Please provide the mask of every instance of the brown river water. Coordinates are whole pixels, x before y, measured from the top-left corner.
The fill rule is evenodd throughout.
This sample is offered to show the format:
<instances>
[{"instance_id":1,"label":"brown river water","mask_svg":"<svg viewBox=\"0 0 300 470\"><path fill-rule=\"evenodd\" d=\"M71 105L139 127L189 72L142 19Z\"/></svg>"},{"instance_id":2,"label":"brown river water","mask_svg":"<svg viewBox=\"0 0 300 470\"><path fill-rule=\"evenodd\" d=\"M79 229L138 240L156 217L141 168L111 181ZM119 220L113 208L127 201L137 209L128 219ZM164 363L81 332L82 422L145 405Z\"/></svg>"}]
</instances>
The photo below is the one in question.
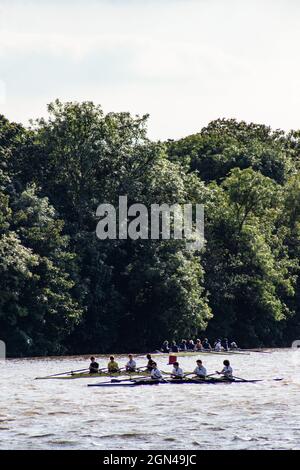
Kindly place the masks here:
<instances>
[{"instance_id":1,"label":"brown river water","mask_svg":"<svg viewBox=\"0 0 300 470\"><path fill-rule=\"evenodd\" d=\"M300 349L273 350L268 354L252 352L248 355L237 355L229 357L236 376L255 379L266 378L263 382L252 384L206 385L164 385L129 388L88 388L87 383L108 380L104 378L67 380L34 380L35 377L83 368L90 362L85 357L73 357L7 360L0 363L1 370L0 449L145 449L170 450L181 449L300 449ZM202 355L202 359L209 373L221 368L225 356ZM196 356L179 358L181 366L187 371L194 369ZM161 369L170 370L166 356L162 356L157 360ZM106 358L97 356L101 366L106 366ZM136 360L141 366L147 361L140 355ZM125 364L125 357L118 357L119 364ZM271 380L283 376L282 382Z\"/></svg>"}]
</instances>

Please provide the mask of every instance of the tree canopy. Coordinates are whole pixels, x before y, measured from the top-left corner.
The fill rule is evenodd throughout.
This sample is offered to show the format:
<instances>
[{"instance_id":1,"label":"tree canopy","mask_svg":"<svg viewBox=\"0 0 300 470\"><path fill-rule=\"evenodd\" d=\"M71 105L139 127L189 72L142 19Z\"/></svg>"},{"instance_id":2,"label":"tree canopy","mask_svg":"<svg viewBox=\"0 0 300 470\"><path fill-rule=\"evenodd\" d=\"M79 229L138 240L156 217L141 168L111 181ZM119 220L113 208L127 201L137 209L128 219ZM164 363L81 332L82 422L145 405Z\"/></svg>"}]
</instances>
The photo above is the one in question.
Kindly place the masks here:
<instances>
[{"instance_id":1,"label":"tree canopy","mask_svg":"<svg viewBox=\"0 0 300 470\"><path fill-rule=\"evenodd\" d=\"M147 116L132 116L128 113L104 113L101 107L89 102L62 103L58 100L48 106L49 118L35 120L28 129L0 115L0 334L11 356L71 353L144 351L156 349L165 338L177 340L186 337L220 336L233 338L245 347L267 345L289 345L300 333L300 279L299 275L300 191L299 167L300 131L285 132L261 125L222 119L212 122L198 133L177 141L153 142L147 136ZM129 204L203 204L205 212L205 246L202 250L189 251L184 240L119 239L98 240L96 208L103 203L118 206L119 196L126 196Z\"/></svg>"}]
</instances>

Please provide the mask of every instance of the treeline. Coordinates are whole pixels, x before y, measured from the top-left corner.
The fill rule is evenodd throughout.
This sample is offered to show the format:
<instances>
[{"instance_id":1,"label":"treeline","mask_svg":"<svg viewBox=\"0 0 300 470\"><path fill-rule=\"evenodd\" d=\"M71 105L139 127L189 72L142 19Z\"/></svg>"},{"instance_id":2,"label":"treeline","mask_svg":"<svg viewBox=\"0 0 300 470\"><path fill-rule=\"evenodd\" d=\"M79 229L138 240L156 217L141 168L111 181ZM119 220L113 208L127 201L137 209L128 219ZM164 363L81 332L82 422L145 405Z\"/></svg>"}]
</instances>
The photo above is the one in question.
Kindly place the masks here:
<instances>
[{"instance_id":1,"label":"treeline","mask_svg":"<svg viewBox=\"0 0 300 470\"><path fill-rule=\"evenodd\" d=\"M49 118L36 120L29 129L0 117L0 339L6 341L9 356L144 351L155 349L163 340L207 335L233 338L245 347L266 345L283 346L300 337L300 273L299 269L300 239L300 130L287 133L264 126L231 120L216 120L196 134L177 141L154 142L147 139L146 126L148 116L134 117L127 113L105 113L91 102L63 104L57 101L49 105ZM96 207L103 202L118 206L119 195L127 195L129 205L137 202L147 204L202 203L205 207L205 249L191 253L181 240L99 240L96 236Z\"/></svg>"}]
</instances>

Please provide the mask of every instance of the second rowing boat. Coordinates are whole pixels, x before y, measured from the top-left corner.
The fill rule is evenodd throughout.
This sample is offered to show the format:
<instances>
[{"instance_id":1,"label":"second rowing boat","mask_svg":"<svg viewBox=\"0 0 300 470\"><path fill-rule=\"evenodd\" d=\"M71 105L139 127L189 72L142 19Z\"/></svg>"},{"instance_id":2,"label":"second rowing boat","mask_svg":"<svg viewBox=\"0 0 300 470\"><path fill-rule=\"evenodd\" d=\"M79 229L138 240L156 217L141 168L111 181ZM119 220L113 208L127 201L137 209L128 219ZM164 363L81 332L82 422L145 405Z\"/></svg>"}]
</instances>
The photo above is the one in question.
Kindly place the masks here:
<instances>
[{"instance_id":1,"label":"second rowing boat","mask_svg":"<svg viewBox=\"0 0 300 470\"><path fill-rule=\"evenodd\" d=\"M153 380L140 380L132 381L128 383L121 382L116 382L106 383L108 382L93 384L88 384L88 387L132 387L149 385L170 384L182 385L185 384L196 384L200 385L209 384L220 384L227 385L241 383L257 383L263 381L262 379L251 380L231 379L233 380L226 379L210 378L205 380L201 379L187 379L181 380L175 379Z\"/></svg>"},{"instance_id":2,"label":"second rowing boat","mask_svg":"<svg viewBox=\"0 0 300 470\"><path fill-rule=\"evenodd\" d=\"M226 350L218 351L212 350L186 351L172 352L166 353L156 350L158 351L156 351L150 354L154 356L159 356L174 355L180 357L190 356L207 355L227 355L225 356L232 355L250 355L250 352L238 351L230 350L232 351L224 351Z\"/></svg>"}]
</instances>

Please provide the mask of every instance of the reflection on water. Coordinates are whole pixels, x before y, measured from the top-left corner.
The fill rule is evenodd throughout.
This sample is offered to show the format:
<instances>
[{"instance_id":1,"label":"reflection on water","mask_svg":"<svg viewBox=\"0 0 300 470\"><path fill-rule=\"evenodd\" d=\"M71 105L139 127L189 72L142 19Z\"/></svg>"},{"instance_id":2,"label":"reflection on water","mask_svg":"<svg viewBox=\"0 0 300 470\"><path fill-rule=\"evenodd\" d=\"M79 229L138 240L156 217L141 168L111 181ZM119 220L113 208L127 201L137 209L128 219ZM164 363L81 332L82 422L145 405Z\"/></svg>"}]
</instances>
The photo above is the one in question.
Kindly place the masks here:
<instances>
[{"instance_id":1,"label":"reflection on water","mask_svg":"<svg viewBox=\"0 0 300 470\"><path fill-rule=\"evenodd\" d=\"M264 382L252 384L210 385L161 385L154 387L126 388L87 388L89 380L32 380L36 377L67 370L84 368L88 361L81 357L11 360L1 364L0 449L202 449L300 449L300 428L299 424L300 406L300 350L276 350L269 354L252 353L247 356L230 356L236 376L250 378L267 378ZM219 369L225 356L207 356L202 359L209 372ZM195 364L196 357L179 358L184 370L191 370ZM168 370L167 357L160 357L158 364L164 370ZM284 381L275 382L270 379L284 376ZM139 356L138 365L142 365L147 361ZM99 358L101 366L106 365L106 358ZM118 358L121 365L126 358Z\"/></svg>"}]
</instances>

